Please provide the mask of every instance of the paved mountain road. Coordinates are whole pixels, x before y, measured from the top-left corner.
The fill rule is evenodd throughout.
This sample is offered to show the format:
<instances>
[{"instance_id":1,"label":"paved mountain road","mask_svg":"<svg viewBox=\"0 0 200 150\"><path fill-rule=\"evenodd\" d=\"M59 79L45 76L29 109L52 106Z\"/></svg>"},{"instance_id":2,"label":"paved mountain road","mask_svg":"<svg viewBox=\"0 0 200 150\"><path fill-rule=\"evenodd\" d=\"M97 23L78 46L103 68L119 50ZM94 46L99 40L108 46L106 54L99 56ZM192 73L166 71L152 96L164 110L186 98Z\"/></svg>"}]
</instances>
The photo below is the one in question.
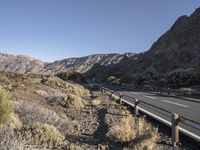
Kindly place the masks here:
<instances>
[{"instance_id":1,"label":"paved mountain road","mask_svg":"<svg viewBox=\"0 0 200 150\"><path fill-rule=\"evenodd\" d=\"M149 104L168 111L172 113L176 113L186 118L194 121L200 123L200 100L192 98L192 99L184 97L177 97L157 92L152 92L133 90L126 90L126 89L114 86L109 86L107 85L103 87L105 87L114 91L114 95L115 95L119 96L119 92L120 93L124 94L123 99L133 104L134 104L134 98L140 100ZM167 121L171 122L171 118L168 113L168 116L162 112L145 105L139 105L142 109L146 110L159 117ZM180 127L188 131L197 136L197 138L200 138L200 125L197 126L195 125L196 128L194 128L185 124L181 123L180 122Z\"/></svg>"}]
</instances>

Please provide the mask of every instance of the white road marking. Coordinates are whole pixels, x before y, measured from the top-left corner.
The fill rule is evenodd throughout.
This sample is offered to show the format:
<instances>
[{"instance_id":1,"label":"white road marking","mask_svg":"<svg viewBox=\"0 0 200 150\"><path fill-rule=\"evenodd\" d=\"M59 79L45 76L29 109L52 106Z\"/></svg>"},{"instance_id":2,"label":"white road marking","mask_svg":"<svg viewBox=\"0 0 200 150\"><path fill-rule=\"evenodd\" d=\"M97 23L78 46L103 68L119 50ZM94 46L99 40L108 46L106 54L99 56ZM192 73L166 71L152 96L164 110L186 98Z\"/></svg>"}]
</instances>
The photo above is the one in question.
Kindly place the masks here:
<instances>
[{"instance_id":1,"label":"white road marking","mask_svg":"<svg viewBox=\"0 0 200 150\"><path fill-rule=\"evenodd\" d=\"M171 122L168 121L158 116L153 114L148 111L145 110L140 107L138 107L140 111L141 111L147 114L160 121L167 125L171 126L172 125ZM183 128L179 127L180 131L193 138L199 142L200 142L200 136L193 133ZM131 103L123 99L122 98L123 101L134 107L134 104ZM106 93L110 94L112 93L108 92ZM118 98L118 96L114 95L114 96ZM162 101L166 101L168 100L164 100ZM178 104L181 105L183 104Z\"/></svg>"},{"instance_id":2,"label":"white road marking","mask_svg":"<svg viewBox=\"0 0 200 150\"><path fill-rule=\"evenodd\" d=\"M162 100L162 101L176 105L184 107L188 107L189 106L185 105L173 102L166 100Z\"/></svg>"},{"instance_id":3,"label":"white road marking","mask_svg":"<svg viewBox=\"0 0 200 150\"><path fill-rule=\"evenodd\" d=\"M136 95L139 95L139 93L133 92L129 92Z\"/></svg>"},{"instance_id":4,"label":"white road marking","mask_svg":"<svg viewBox=\"0 0 200 150\"><path fill-rule=\"evenodd\" d=\"M145 97L153 99L157 99L155 97L149 96L145 96Z\"/></svg>"}]
</instances>

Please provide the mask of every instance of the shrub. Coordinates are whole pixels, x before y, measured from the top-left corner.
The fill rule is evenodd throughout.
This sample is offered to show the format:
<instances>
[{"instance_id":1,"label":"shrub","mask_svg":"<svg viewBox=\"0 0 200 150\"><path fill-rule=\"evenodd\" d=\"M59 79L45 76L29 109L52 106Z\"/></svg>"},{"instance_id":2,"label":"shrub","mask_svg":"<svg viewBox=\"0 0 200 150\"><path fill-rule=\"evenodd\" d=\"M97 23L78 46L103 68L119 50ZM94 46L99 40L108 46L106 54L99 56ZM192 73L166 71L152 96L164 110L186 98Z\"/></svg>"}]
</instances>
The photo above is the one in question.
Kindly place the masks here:
<instances>
[{"instance_id":1,"label":"shrub","mask_svg":"<svg viewBox=\"0 0 200 150\"><path fill-rule=\"evenodd\" d=\"M22 123L17 114L12 113L11 116L11 118L9 124L6 124L9 126L14 129L15 128L21 128L22 127Z\"/></svg>"},{"instance_id":2,"label":"shrub","mask_svg":"<svg viewBox=\"0 0 200 150\"><path fill-rule=\"evenodd\" d=\"M81 98L79 96L71 94L69 94L67 100L65 101L66 103L64 104L68 107L81 108L85 107L84 106L84 103L83 105Z\"/></svg>"},{"instance_id":3,"label":"shrub","mask_svg":"<svg viewBox=\"0 0 200 150\"><path fill-rule=\"evenodd\" d=\"M10 81L6 75L2 73L0 73L0 83L3 84L1 83L9 84L10 82Z\"/></svg>"},{"instance_id":4,"label":"shrub","mask_svg":"<svg viewBox=\"0 0 200 150\"><path fill-rule=\"evenodd\" d=\"M18 114L20 118L23 122L23 123L27 125L28 124L32 124L37 122L42 123L46 123L52 125L56 127L60 130L62 131L66 129L67 127L68 122L68 118L62 116L62 117L55 112L53 111L38 105L28 104L29 103L25 103L21 104L18 104L15 106L15 110L17 114Z\"/></svg>"},{"instance_id":5,"label":"shrub","mask_svg":"<svg viewBox=\"0 0 200 150\"><path fill-rule=\"evenodd\" d=\"M111 82L116 80L117 78L114 76L110 76L106 78L108 79L107 80Z\"/></svg>"},{"instance_id":6,"label":"shrub","mask_svg":"<svg viewBox=\"0 0 200 150\"><path fill-rule=\"evenodd\" d=\"M78 72L71 70L67 71L64 71L60 72L57 74L55 75L65 81L70 80L71 80L79 82L85 82L85 79L83 75Z\"/></svg>"},{"instance_id":7,"label":"shrub","mask_svg":"<svg viewBox=\"0 0 200 150\"><path fill-rule=\"evenodd\" d=\"M55 90L50 90L52 91L48 93L48 97L46 98L49 103L52 104L60 105L64 107L71 108L69 107L76 108L83 108L84 106L82 102L82 98L78 95L74 94L76 93L70 92L68 92L72 94L65 94L59 91Z\"/></svg>"},{"instance_id":8,"label":"shrub","mask_svg":"<svg viewBox=\"0 0 200 150\"><path fill-rule=\"evenodd\" d=\"M107 136L111 138L111 140L117 141L120 142L130 142L130 147L138 149L142 149L145 147L146 147L150 148L155 146L157 139L158 136L157 129L152 127L151 125L146 122L144 118L140 118L136 120L135 121L131 115L129 115L127 116L122 117L118 124L115 124L110 128L108 134L107 132Z\"/></svg>"},{"instance_id":9,"label":"shrub","mask_svg":"<svg viewBox=\"0 0 200 150\"><path fill-rule=\"evenodd\" d=\"M0 89L0 124L4 124L8 123L11 119L11 115L13 111L13 107L9 98L7 94L4 90Z\"/></svg>"},{"instance_id":10,"label":"shrub","mask_svg":"<svg viewBox=\"0 0 200 150\"><path fill-rule=\"evenodd\" d=\"M200 72L193 70L189 69L187 70L177 70L167 75L167 83L171 86L177 88L181 87L185 87L195 85L199 85L200 83Z\"/></svg>"},{"instance_id":11,"label":"shrub","mask_svg":"<svg viewBox=\"0 0 200 150\"><path fill-rule=\"evenodd\" d=\"M158 130L157 128L153 128L153 129L147 131L143 134L140 135L130 142L129 147L133 149L149 150L153 150L155 148L158 137Z\"/></svg>"},{"instance_id":12,"label":"shrub","mask_svg":"<svg viewBox=\"0 0 200 150\"><path fill-rule=\"evenodd\" d=\"M55 76L51 77L46 77L41 80L42 83L51 87L55 87L66 88L68 87L66 83L66 82L59 78Z\"/></svg>"},{"instance_id":13,"label":"shrub","mask_svg":"<svg viewBox=\"0 0 200 150\"><path fill-rule=\"evenodd\" d=\"M28 141L24 140L22 137L17 136L13 129L11 128L5 127L0 129L0 150L36 150L36 147L37 146L34 146L30 145ZM39 150L39 148L37 148L37 150Z\"/></svg>"},{"instance_id":14,"label":"shrub","mask_svg":"<svg viewBox=\"0 0 200 150\"><path fill-rule=\"evenodd\" d=\"M82 97L89 97L90 95L90 94L89 90L85 89L84 87L77 84L69 84L69 89L70 87L72 91L71 92L76 95Z\"/></svg>"},{"instance_id":15,"label":"shrub","mask_svg":"<svg viewBox=\"0 0 200 150\"><path fill-rule=\"evenodd\" d=\"M93 101L92 99L92 103L95 107L96 106L101 104L101 101L98 99L94 99Z\"/></svg>"},{"instance_id":16,"label":"shrub","mask_svg":"<svg viewBox=\"0 0 200 150\"><path fill-rule=\"evenodd\" d=\"M68 147L68 150L84 150L79 146L74 144L70 144Z\"/></svg>"},{"instance_id":17,"label":"shrub","mask_svg":"<svg viewBox=\"0 0 200 150\"><path fill-rule=\"evenodd\" d=\"M65 138L64 137L54 126L48 124L38 123L33 123L35 124L27 125L23 127L19 130L18 131L19 136L21 136L32 144L35 145L40 145L49 147L53 147L62 144Z\"/></svg>"},{"instance_id":18,"label":"shrub","mask_svg":"<svg viewBox=\"0 0 200 150\"><path fill-rule=\"evenodd\" d=\"M107 132L107 136L111 138L112 140L117 141L124 142L129 141L134 138L135 138L136 134L136 133L133 128L133 117L131 115L127 115L129 116L126 116L122 118L121 119L118 124L115 124L110 128L108 134Z\"/></svg>"},{"instance_id":19,"label":"shrub","mask_svg":"<svg viewBox=\"0 0 200 150\"><path fill-rule=\"evenodd\" d=\"M40 96L45 98L49 96L48 95L46 91L42 90L36 90L35 93Z\"/></svg>"}]
</instances>

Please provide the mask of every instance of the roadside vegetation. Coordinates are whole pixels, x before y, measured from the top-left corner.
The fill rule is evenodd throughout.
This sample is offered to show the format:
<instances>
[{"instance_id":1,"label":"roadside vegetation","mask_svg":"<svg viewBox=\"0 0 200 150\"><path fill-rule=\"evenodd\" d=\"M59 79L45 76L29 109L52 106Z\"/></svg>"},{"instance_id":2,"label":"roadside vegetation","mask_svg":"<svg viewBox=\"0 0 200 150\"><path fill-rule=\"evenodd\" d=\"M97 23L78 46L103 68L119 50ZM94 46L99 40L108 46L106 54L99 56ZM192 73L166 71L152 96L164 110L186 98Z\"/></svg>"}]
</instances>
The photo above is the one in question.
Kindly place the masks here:
<instances>
[{"instance_id":1,"label":"roadside vegetation","mask_svg":"<svg viewBox=\"0 0 200 150\"><path fill-rule=\"evenodd\" d=\"M64 149L68 150L101 149L151 149L163 147L156 142L162 139L159 135L158 130L144 118L137 118L133 117L130 111L125 106L118 104L116 100L111 100L109 96L103 95L98 91L89 92L89 90L78 84L70 82L67 82L55 76L26 75L4 74L2 75L8 80L0 80L0 84L2 88L0 91L0 150L25 150Z\"/></svg>"},{"instance_id":2,"label":"roadside vegetation","mask_svg":"<svg viewBox=\"0 0 200 150\"><path fill-rule=\"evenodd\" d=\"M6 124L10 122L11 120L12 113L13 111L13 107L11 102L7 94L4 90L0 89L0 124Z\"/></svg>"}]
</instances>

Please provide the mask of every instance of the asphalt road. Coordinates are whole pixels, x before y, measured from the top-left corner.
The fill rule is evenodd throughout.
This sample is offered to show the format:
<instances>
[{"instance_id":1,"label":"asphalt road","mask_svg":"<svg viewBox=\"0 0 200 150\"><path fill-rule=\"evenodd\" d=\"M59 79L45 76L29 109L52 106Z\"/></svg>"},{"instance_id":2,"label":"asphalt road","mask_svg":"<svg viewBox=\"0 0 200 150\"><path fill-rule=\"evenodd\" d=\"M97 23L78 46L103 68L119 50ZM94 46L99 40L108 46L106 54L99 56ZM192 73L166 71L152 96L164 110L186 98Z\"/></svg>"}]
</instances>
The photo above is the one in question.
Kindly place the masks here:
<instances>
[{"instance_id":1,"label":"asphalt road","mask_svg":"<svg viewBox=\"0 0 200 150\"><path fill-rule=\"evenodd\" d=\"M198 99L182 97L176 97L172 95L166 93L152 92L145 91L131 90L126 90L126 89L114 86L110 86L106 85L108 86L103 86L113 90L115 95L119 95L120 92L124 95L128 95L122 98L131 103L134 103L133 98L136 98L142 101L157 107L168 111L172 113L176 113L186 118L194 121L200 123L200 100ZM171 119L170 114L166 114L161 111L159 111L150 107L144 105L140 105L138 106L164 119L171 122ZM181 127L192 133L200 137L200 126L196 126L196 128L194 128L183 123L180 123L180 127Z\"/></svg>"}]
</instances>

